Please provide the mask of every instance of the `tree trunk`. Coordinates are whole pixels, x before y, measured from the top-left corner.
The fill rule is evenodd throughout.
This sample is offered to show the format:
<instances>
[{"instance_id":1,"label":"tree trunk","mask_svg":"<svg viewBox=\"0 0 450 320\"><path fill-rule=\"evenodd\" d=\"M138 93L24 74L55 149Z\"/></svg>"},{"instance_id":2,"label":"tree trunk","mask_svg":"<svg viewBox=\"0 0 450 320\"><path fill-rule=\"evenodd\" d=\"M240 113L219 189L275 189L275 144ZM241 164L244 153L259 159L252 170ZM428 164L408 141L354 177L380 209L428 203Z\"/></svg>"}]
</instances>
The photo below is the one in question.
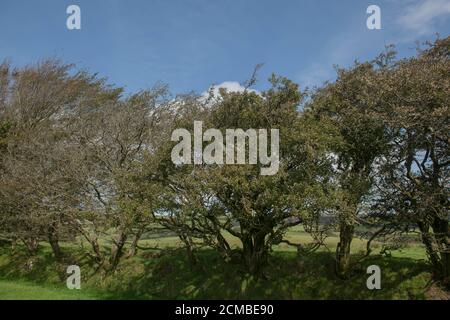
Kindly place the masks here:
<instances>
[{"instance_id":1,"label":"tree trunk","mask_svg":"<svg viewBox=\"0 0 450 320\"><path fill-rule=\"evenodd\" d=\"M442 273L440 259L438 254L435 249L433 244L434 242L433 236L430 232L430 228L428 224L422 222L418 222L419 230L421 231L421 235L422 241L425 246L427 254L429 258L434 271L435 275L439 277Z\"/></svg>"},{"instance_id":2,"label":"tree trunk","mask_svg":"<svg viewBox=\"0 0 450 320\"><path fill-rule=\"evenodd\" d=\"M26 247L29 255L32 256L36 255L39 245L39 243L37 239L35 238L24 238L22 240Z\"/></svg>"},{"instance_id":3,"label":"tree trunk","mask_svg":"<svg viewBox=\"0 0 450 320\"><path fill-rule=\"evenodd\" d=\"M97 237L92 237L94 238L87 238L87 239L91 246L94 253L93 258L95 262L99 264L99 266L100 268L103 263L103 258L102 254L100 250L100 246L99 246Z\"/></svg>"},{"instance_id":4,"label":"tree trunk","mask_svg":"<svg viewBox=\"0 0 450 320\"><path fill-rule=\"evenodd\" d=\"M110 261L109 270L112 271L116 269L123 254L123 248L127 239L127 235L125 232L121 231L118 236L113 243L111 250L111 254Z\"/></svg>"},{"instance_id":5,"label":"tree trunk","mask_svg":"<svg viewBox=\"0 0 450 320\"><path fill-rule=\"evenodd\" d=\"M336 251L336 271L337 275L344 278L349 270L350 264L351 243L353 238L354 230L354 226L344 222L345 223L341 223L340 230L340 239Z\"/></svg>"},{"instance_id":6,"label":"tree trunk","mask_svg":"<svg viewBox=\"0 0 450 320\"><path fill-rule=\"evenodd\" d=\"M450 254L449 231L449 224L448 220L436 218L433 224L433 230L436 240L438 246L441 263L441 278L445 279L449 279L450 275Z\"/></svg>"},{"instance_id":7,"label":"tree trunk","mask_svg":"<svg viewBox=\"0 0 450 320\"><path fill-rule=\"evenodd\" d=\"M191 246L187 246L187 255L189 263L192 266L196 265L198 261L194 251Z\"/></svg>"},{"instance_id":8,"label":"tree trunk","mask_svg":"<svg viewBox=\"0 0 450 320\"><path fill-rule=\"evenodd\" d=\"M89 257L93 260L94 263L98 264L97 270L102 267L102 266L104 262L104 258L102 253L100 249L100 246L98 242L98 238L96 234L94 233L92 234L83 228L81 224L77 223L75 226L79 232L89 244L92 248L93 254L88 253Z\"/></svg>"},{"instance_id":9,"label":"tree trunk","mask_svg":"<svg viewBox=\"0 0 450 320\"><path fill-rule=\"evenodd\" d=\"M192 240L189 236L183 234L179 236L182 242L185 244L188 261L191 266L193 266L197 264L197 258L195 254L194 248Z\"/></svg>"},{"instance_id":10,"label":"tree trunk","mask_svg":"<svg viewBox=\"0 0 450 320\"><path fill-rule=\"evenodd\" d=\"M11 251L13 255L16 253L17 245L17 238L13 238L11 241Z\"/></svg>"},{"instance_id":11,"label":"tree trunk","mask_svg":"<svg viewBox=\"0 0 450 320\"><path fill-rule=\"evenodd\" d=\"M132 244L131 242L130 248L126 256L128 258L135 256L137 253L137 249L138 243L144 232L144 228L140 228L133 239Z\"/></svg>"},{"instance_id":12,"label":"tree trunk","mask_svg":"<svg viewBox=\"0 0 450 320\"><path fill-rule=\"evenodd\" d=\"M49 229L48 238L48 240L50 244L54 255L57 260L60 260L62 257L62 253L61 249L59 245L59 238L58 236L56 224L52 224Z\"/></svg>"},{"instance_id":13,"label":"tree trunk","mask_svg":"<svg viewBox=\"0 0 450 320\"><path fill-rule=\"evenodd\" d=\"M243 256L249 273L258 277L262 275L263 267L267 264L268 256L268 252L267 248L265 244L265 234L257 234L253 236L249 235L244 236L241 240L243 245Z\"/></svg>"},{"instance_id":14,"label":"tree trunk","mask_svg":"<svg viewBox=\"0 0 450 320\"><path fill-rule=\"evenodd\" d=\"M216 239L217 237L218 246L217 244L218 250L223 259L229 259L231 256L231 250L230 246L224 237L218 232Z\"/></svg>"}]
</instances>

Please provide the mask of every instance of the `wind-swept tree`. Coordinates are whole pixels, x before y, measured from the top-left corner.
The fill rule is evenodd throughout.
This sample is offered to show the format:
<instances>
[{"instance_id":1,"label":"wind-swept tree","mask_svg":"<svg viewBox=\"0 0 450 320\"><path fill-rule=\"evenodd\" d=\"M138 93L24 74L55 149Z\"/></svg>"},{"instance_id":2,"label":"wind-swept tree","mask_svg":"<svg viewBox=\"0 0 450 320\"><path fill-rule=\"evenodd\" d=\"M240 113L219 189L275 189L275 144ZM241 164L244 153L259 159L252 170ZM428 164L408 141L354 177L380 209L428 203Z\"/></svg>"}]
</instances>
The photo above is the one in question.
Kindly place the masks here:
<instances>
[{"instance_id":1,"label":"wind-swept tree","mask_svg":"<svg viewBox=\"0 0 450 320\"><path fill-rule=\"evenodd\" d=\"M395 67L384 79L383 97L387 107L379 114L380 118L388 127L392 150L387 157L382 171L378 207L382 209L386 218L396 217L399 224L414 225L418 228L436 276L442 279L448 279L450 275L449 215L450 161L449 135L450 129L450 55L450 37L431 43L428 49L420 51L417 57L400 60Z\"/></svg>"},{"instance_id":2,"label":"wind-swept tree","mask_svg":"<svg viewBox=\"0 0 450 320\"><path fill-rule=\"evenodd\" d=\"M68 120L78 107L94 104L99 94L116 95L115 91L108 91L104 86L104 82L84 72L71 72L72 66L63 64L55 60L46 60L36 65L18 69L12 69L6 64L2 64L0 86L1 90L0 110L2 133L2 146L0 170L2 170L0 190L1 233L13 240L22 240L31 253L35 252L39 241L46 241L50 243L56 257L61 258L61 252L58 241L61 236L70 234L67 224L67 210L78 205L77 196L82 187L73 170L74 154L71 150L66 129Z\"/></svg>"},{"instance_id":3,"label":"wind-swept tree","mask_svg":"<svg viewBox=\"0 0 450 320\"><path fill-rule=\"evenodd\" d=\"M382 157L387 150L387 138L384 125L375 115L384 106L384 102L379 94L379 77L388 69L393 53L389 52L380 56L375 62L357 63L349 69L338 69L337 79L316 91L307 107L309 111L327 127L331 128L330 133L336 136L334 144L330 145L329 152L335 160L334 166L337 183L339 187L340 201L337 205L337 222L339 230L339 242L336 249L336 270L338 275L344 277L351 267L351 245L355 232L355 228L359 223L359 219L364 212L376 173L376 164Z\"/></svg>"},{"instance_id":4,"label":"wind-swept tree","mask_svg":"<svg viewBox=\"0 0 450 320\"><path fill-rule=\"evenodd\" d=\"M166 186L171 192L159 220L195 246L196 240L215 248L225 257L230 255L231 247L226 238L235 237L240 241L242 248L240 252L249 273L260 275L268 259L272 246L281 243L285 232L292 226L317 220L319 216L329 208L328 203L332 193L327 184L330 170L330 161L325 155L322 140L326 139L318 129L313 118L303 117L298 110L304 96L295 84L285 78L273 76L270 80L272 85L270 89L259 94L248 90L241 92L227 92L222 90L220 97L214 102L180 120L179 124L192 132L194 120L203 121L204 130L215 128L216 135L201 145L208 151L208 145L215 144L219 133L225 134L227 129L242 129L244 133L249 129L279 129L279 171L273 175L260 175L264 164L259 161L255 164L217 164L187 165L175 166L167 161L170 168ZM256 141L247 136L244 148L248 156ZM233 162L237 163L237 155L233 154ZM266 151L275 151L273 146Z\"/></svg>"},{"instance_id":5,"label":"wind-swept tree","mask_svg":"<svg viewBox=\"0 0 450 320\"><path fill-rule=\"evenodd\" d=\"M86 187L80 199L80 210L74 212L73 225L90 245L96 262L107 270L112 271L117 267L121 258L125 256L125 247L127 240L132 239L132 247L128 254L134 254L139 240L151 221L153 207L151 194L143 196L135 179L142 171L144 162L152 157L159 139L159 128L162 124L159 110L164 108L166 91L166 87L155 87L154 89L138 93L125 98L102 104L95 108L80 109L70 127L71 143L78 151L79 175L85 182ZM100 244L100 238L109 239L111 244L108 254Z\"/></svg>"}]
</instances>

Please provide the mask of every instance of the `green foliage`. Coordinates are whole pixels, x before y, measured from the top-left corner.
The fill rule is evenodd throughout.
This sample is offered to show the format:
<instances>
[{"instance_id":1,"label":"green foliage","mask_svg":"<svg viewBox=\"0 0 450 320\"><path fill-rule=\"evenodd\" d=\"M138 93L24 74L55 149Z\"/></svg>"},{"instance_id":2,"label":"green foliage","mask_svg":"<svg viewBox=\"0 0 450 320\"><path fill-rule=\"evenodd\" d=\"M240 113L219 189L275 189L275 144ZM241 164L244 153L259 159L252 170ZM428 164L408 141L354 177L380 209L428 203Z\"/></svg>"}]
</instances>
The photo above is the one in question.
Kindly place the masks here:
<instances>
[{"instance_id":1,"label":"green foliage","mask_svg":"<svg viewBox=\"0 0 450 320\"><path fill-rule=\"evenodd\" d=\"M123 296L138 292L147 297L205 297L219 291L215 284L223 282L224 297L288 297L334 297L333 289L343 297L357 297L357 285L344 288L328 269L333 262L339 278L352 277L370 258L378 239L386 245L387 256L393 248L402 248L411 232L419 232L436 278L448 282L450 269L449 224L449 147L450 37L432 43L414 57L397 60L392 47L372 61L357 63L347 69L337 69L337 80L326 84L309 95L288 79L272 75L269 89L259 92L248 89L256 80L255 73L243 92L220 90L220 94L206 99L193 94L170 97L164 85L124 97L122 89L107 84L106 80L53 59L13 70L7 62L0 65L0 235L2 245L28 250L23 263L45 268L53 262L44 242L48 243L58 264L71 260L73 248L61 248L60 243L80 244L84 263L101 275L96 281L115 282L109 276L118 274L124 279L114 284L119 293L126 281L136 281L136 288L131 285ZM261 175L262 163L235 165L175 165L171 160L171 135L174 129L184 128L192 132L195 121L202 121L205 129L278 129L280 136L280 162L277 174L270 176ZM185 263L178 252L159 256L137 257L142 237L163 232L178 237L190 264ZM413 277L421 273L423 264L390 259L375 261L387 268L393 289L380 297L396 297L398 284L393 271L403 265ZM289 274L300 261L288 254L272 253L281 246L294 247L300 257L310 254L312 258L300 262L309 265L308 271ZM337 231L335 259L320 250L327 247L327 239ZM311 238L291 238L292 227L301 225ZM267 285L271 274L282 274L284 278L272 288ZM353 252L356 243L365 245L364 252ZM140 278L133 278L130 270L136 271ZM10 261L5 266L18 267ZM206 282L204 274L214 279ZM147 284L153 291L145 292ZM296 281L306 287L296 287ZM367 240L359 243L358 236Z\"/></svg>"},{"instance_id":2,"label":"green foliage","mask_svg":"<svg viewBox=\"0 0 450 320\"><path fill-rule=\"evenodd\" d=\"M266 263L272 246L280 242L287 227L311 220L327 209L332 192L327 185L332 164L324 157L325 149L320 142L324 137L320 133L319 124L312 118L305 117L297 111L305 94L298 90L298 86L286 78L272 76L270 89L259 94L249 91L228 93L222 90L220 98L205 108L193 108L194 112L181 115L186 128L192 128L191 120L201 120L209 127L222 130L239 128L245 130L255 128L278 129L280 133L280 169L275 176L261 176L260 171L261 165L196 165L177 167L167 162L172 172L167 178L165 184L167 188L165 214L159 217L159 221L179 235L190 252L198 241L219 250L227 260L233 254L228 243L221 235L227 231L242 242L242 259L251 273L259 274ZM250 150L247 142L246 151Z\"/></svg>"}]
</instances>

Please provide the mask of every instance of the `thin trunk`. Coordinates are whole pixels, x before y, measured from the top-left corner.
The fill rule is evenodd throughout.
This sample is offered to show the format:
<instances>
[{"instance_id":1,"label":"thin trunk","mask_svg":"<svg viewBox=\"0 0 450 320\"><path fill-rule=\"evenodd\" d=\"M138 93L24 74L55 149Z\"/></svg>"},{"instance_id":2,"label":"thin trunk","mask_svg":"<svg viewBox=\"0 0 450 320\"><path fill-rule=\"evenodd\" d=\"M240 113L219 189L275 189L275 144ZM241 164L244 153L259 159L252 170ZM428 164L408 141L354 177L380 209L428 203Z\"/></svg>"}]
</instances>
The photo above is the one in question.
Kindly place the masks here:
<instances>
[{"instance_id":1,"label":"thin trunk","mask_svg":"<svg viewBox=\"0 0 450 320\"><path fill-rule=\"evenodd\" d=\"M120 259L123 255L123 248L127 239L127 235L126 233L121 231L118 236L116 240L114 242L111 249L111 253L109 269L112 271L116 269L119 263Z\"/></svg>"},{"instance_id":2,"label":"thin trunk","mask_svg":"<svg viewBox=\"0 0 450 320\"><path fill-rule=\"evenodd\" d=\"M102 265L104 260L100 248L98 241L98 237L94 234L90 234L88 231L83 228L81 224L77 223L75 226L80 233L91 246L92 250L94 254L93 255L89 254L93 261L98 264L99 269Z\"/></svg>"},{"instance_id":3,"label":"thin trunk","mask_svg":"<svg viewBox=\"0 0 450 320\"><path fill-rule=\"evenodd\" d=\"M343 222L340 227L340 239L336 251L336 271L337 275L341 277L345 277L350 267L350 263L351 243L353 238L354 232L354 226L347 223Z\"/></svg>"},{"instance_id":4,"label":"thin trunk","mask_svg":"<svg viewBox=\"0 0 450 320\"><path fill-rule=\"evenodd\" d=\"M187 246L187 253L189 264L192 266L196 265L198 261L194 251L191 246Z\"/></svg>"},{"instance_id":5,"label":"thin trunk","mask_svg":"<svg viewBox=\"0 0 450 320\"><path fill-rule=\"evenodd\" d=\"M441 267L440 260L439 256L434 248L433 244L434 240L432 235L430 233L430 228L428 224L419 221L418 225L421 232L421 235L422 241L425 246L427 254L430 260L432 266L436 275L440 275L441 273Z\"/></svg>"},{"instance_id":6,"label":"thin trunk","mask_svg":"<svg viewBox=\"0 0 450 320\"><path fill-rule=\"evenodd\" d=\"M94 261L100 265L98 266L101 266L103 262L103 257L101 253L99 243L98 245L98 240L95 236L95 238L87 238L87 239L91 246L94 253Z\"/></svg>"},{"instance_id":7,"label":"thin trunk","mask_svg":"<svg viewBox=\"0 0 450 320\"><path fill-rule=\"evenodd\" d=\"M188 261L191 266L193 266L197 264L197 258L195 254L194 247L192 240L189 236L185 235L180 235L180 237L181 241L185 244Z\"/></svg>"},{"instance_id":8,"label":"thin trunk","mask_svg":"<svg viewBox=\"0 0 450 320\"><path fill-rule=\"evenodd\" d=\"M129 258L135 256L137 253L137 248L139 241L140 240L145 229L144 228L140 228L134 237L129 250L127 254L127 258Z\"/></svg>"},{"instance_id":9,"label":"thin trunk","mask_svg":"<svg viewBox=\"0 0 450 320\"><path fill-rule=\"evenodd\" d=\"M59 245L59 239L57 231L57 226L56 224L52 224L49 229L48 236L48 240L50 244L54 255L57 260L59 260L63 257L61 249Z\"/></svg>"},{"instance_id":10,"label":"thin trunk","mask_svg":"<svg viewBox=\"0 0 450 320\"><path fill-rule=\"evenodd\" d=\"M39 245L39 243L37 239L35 238L23 238L22 241L26 247L29 255L32 256L36 255Z\"/></svg>"},{"instance_id":11,"label":"thin trunk","mask_svg":"<svg viewBox=\"0 0 450 320\"><path fill-rule=\"evenodd\" d=\"M440 258L441 262L441 277L444 279L448 279L450 276L450 254L449 231L449 224L448 220L436 218L433 224L433 232L435 236L437 245L438 245Z\"/></svg>"},{"instance_id":12,"label":"thin trunk","mask_svg":"<svg viewBox=\"0 0 450 320\"><path fill-rule=\"evenodd\" d=\"M230 246L224 237L219 232L217 235L218 246L218 250L222 258L226 259L231 257L231 248Z\"/></svg>"},{"instance_id":13,"label":"thin trunk","mask_svg":"<svg viewBox=\"0 0 450 320\"><path fill-rule=\"evenodd\" d=\"M12 254L15 254L16 253L17 243L17 239L15 238L13 238L11 242L11 248Z\"/></svg>"}]
</instances>

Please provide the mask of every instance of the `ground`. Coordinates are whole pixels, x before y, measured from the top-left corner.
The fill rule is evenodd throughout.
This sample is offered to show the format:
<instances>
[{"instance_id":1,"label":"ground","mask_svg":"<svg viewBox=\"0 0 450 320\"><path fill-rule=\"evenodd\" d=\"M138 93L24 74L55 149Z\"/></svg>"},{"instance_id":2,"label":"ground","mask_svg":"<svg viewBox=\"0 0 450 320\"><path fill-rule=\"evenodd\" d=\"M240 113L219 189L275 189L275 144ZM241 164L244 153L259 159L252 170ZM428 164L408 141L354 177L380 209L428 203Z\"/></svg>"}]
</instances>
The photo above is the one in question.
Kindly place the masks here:
<instances>
[{"instance_id":1,"label":"ground","mask_svg":"<svg viewBox=\"0 0 450 320\"><path fill-rule=\"evenodd\" d=\"M233 262L225 263L212 250L202 250L199 254L199 263L193 267L188 263L183 250L172 250L162 253L158 250L140 251L138 256L123 261L115 274L106 276L93 270L82 250L74 245L65 245L64 250L70 253L71 258L62 263L55 262L48 246L42 245L38 256L34 261L32 271L27 268L27 257L21 249L12 257L9 253L9 248L0 249L0 299L175 299L431 299L446 299L449 295L433 283L423 247L417 243L412 243L408 247L393 251L389 256L379 256L380 246L375 244L374 255L362 263L349 280L342 280L335 277L333 272L334 260L333 250L337 240L337 236L331 236L327 241L328 249L324 248L306 256L298 256L295 250L284 245L276 247L272 254L263 279L256 279L246 273L239 263ZM82 272L82 290L68 290L65 284L67 275L65 271L70 259L80 264ZM381 290L368 290L366 284L367 276L366 267L373 264L380 266L382 273ZM175 249L178 245L176 238L170 237L161 237L143 241L140 246L156 246ZM308 235L300 229L293 229L287 235L291 241L306 242L310 240ZM351 248L356 254L364 248L364 241L356 240Z\"/></svg>"}]
</instances>

